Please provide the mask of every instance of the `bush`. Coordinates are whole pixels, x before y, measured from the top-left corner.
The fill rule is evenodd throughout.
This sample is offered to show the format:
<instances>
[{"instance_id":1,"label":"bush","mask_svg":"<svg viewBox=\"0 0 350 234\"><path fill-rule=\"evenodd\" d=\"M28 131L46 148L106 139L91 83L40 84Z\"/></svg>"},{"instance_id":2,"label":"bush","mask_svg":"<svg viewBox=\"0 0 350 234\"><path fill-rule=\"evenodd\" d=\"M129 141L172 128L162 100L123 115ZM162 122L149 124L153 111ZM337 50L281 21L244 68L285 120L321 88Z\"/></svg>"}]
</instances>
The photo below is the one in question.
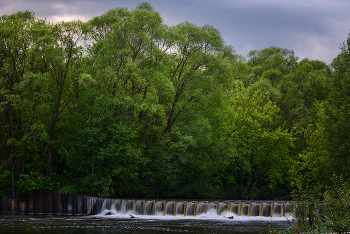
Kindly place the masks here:
<instances>
[{"instance_id":1,"label":"bush","mask_svg":"<svg viewBox=\"0 0 350 234\"><path fill-rule=\"evenodd\" d=\"M322 200L322 195L319 191L317 186L310 188L309 187L303 188L299 185L296 190L293 191L293 196L296 203L291 206L292 210L294 210L294 216L293 220L294 224L292 227L282 233L300 233L304 232L311 233L321 233L326 231L324 223L324 218L320 213L323 209L322 210L323 205Z\"/></svg>"},{"instance_id":2,"label":"bush","mask_svg":"<svg viewBox=\"0 0 350 234\"><path fill-rule=\"evenodd\" d=\"M51 181L46 179L46 177L39 173L35 172L32 172L28 175L22 174L18 186L16 194L17 199L27 199L31 190L43 189L56 190L58 185L56 185Z\"/></svg>"},{"instance_id":3,"label":"bush","mask_svg":"<svg viewBox=\"0 0 350 234\"><path fill-rule=\"evenodd\" d=\"M337 177L336 175L333 175L332 182L333 185L325 192L325 203L327 204L325 208L327 216L327 228L333 232L342 233L350 231L350 187L348 183L344 181L342 176Z\"/></svg>"},{"instance_id":4,"label":"bush","mask_svg":"<svg viewBox=\"0 0 350 234\"><path fill-rule=\"evenodd\" d=\"M293 196L296 202L293 208L294 210L294 225L288 229L281 233L344 233L350 231L350 187L348 183L344 181L342 176L333 175L332 182L332 186L327 187L326 192L321 193L318 186L309 187L303 188L300 186L293 192Z\"/></svg>"}]
</instances>

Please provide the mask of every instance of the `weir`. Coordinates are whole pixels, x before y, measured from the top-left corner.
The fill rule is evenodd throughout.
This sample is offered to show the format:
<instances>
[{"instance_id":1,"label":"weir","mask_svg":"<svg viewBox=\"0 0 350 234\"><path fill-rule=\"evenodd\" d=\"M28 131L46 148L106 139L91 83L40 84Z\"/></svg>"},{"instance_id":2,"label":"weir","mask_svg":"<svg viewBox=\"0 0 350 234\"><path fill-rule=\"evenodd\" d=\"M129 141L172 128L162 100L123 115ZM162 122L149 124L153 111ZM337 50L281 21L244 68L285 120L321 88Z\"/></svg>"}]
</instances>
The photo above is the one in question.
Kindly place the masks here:
<instances>
[{"instance_id":1,"label":"weir","mask_svg":"<svg viewBox=\"0 0 350 234\"><path fill-rule=\"evenodd\" d=\"M272 201L199 201L150 200L115 199L104 199L100 214L128 215L157 216L168 216L191 217L196 217L211 214L222 216L228 213L238 216L248 216L257 217L257 216L274 218L287 216L292 216L292 211L290 206L293 202L289 201L284 202L280 201L276 202Z\"/></svg>"},{"instance_id":2,"label":"weir","mask_svg":"<svg viewBox=\"0 0 350 234\"><path fill-rule=\"evenodd\" d=\"M287 201L283 202L279 201L201 201L161 200L122 199L99 198L82 195L74 195L70 194L66 195L61 194L47 190L34 190L29 193L29 198L25 200L14 200L7 197L0 197L0 214L17 214L40 215L123 215L152 216L161 216L196 217L207 216L227 216L276 217L291 216L293 212L291 208L292 201Z\"/></svg>"}]
</instances>

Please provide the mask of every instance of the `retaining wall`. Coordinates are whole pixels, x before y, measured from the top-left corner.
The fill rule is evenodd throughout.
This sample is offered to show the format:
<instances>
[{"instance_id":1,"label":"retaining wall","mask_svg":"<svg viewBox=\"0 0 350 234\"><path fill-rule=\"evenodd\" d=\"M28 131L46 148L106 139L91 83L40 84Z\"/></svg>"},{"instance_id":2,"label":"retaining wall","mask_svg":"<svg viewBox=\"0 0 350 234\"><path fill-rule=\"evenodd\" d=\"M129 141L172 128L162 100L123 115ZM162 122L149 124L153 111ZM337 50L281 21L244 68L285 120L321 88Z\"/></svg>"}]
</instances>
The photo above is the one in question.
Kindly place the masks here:
<instances>
[{"instance_id":1,"label":"retaining wall","mask_svg":"<svg viewBox=\"0 0 350 234\"><path fill-rule=\"evenodd\" d=\"M84 195L64 195L59 193L43 189L38 190L32 190L29 195L28 199L22 201L18 200L13 200L6 196L4 197L0 197L0 213L11 214L19 214L42 215L95 215L100 213L104 199L102 198L92 197Z\"/></svg>"}]
</instances>

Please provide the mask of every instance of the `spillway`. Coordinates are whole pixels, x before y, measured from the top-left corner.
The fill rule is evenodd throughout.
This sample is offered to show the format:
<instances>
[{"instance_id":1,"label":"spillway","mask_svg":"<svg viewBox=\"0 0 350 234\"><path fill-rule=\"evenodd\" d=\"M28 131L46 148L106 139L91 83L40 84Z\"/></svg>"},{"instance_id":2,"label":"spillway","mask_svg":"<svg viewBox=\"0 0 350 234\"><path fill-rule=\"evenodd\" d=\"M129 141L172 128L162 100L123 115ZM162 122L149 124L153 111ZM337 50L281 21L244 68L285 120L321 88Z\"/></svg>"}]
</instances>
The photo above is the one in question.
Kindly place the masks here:
<instances>
[{"instance_id":1,"label":"spillway","mask_svg":"<svg viewBox=\"0 0 350 234\"><path fill-rule=\"evenodd\" d=\"M285 202L281 201L275 202L277 201L190 201L158 200L143 200L121 199L104 199L101 210L101 214L105 214L109 211L113 214L120 215L125 214L147 216L168 216L191 217L204 216L202 215L212 214L220 216L225 216L226 214L230 214L238 216L261 217L269 217L273 218L282 217L290 217L293 215L292 208L293 201L287 201Z\"/></svg>"}]
</instances>

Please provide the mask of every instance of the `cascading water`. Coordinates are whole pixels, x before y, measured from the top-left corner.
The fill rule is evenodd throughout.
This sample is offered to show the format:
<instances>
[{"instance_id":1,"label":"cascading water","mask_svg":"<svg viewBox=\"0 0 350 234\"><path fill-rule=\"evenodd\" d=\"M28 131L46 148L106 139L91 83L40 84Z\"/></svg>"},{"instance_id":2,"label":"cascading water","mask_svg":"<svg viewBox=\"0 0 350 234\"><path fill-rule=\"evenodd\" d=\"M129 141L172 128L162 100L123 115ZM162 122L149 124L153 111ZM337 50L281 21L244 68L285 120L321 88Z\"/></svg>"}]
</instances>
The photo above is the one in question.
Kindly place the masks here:
<instances>
[{"instance_id":1,"label":"cascading water","mask_svg":"<svg viewBox=\"0 0 350 234\"><path fill-rule=\"evenodd\" d=\"M251 203L249 202L242 202L241 204L242 208L241 209L241 214L239 215L244 216L250 216L250 211Z\"/></svg>"},{"instance_id":2,"label":"cascading water","mask_svg":"<svg viewBox=\"0 0 350 234\"><path fill-rule=\"evenodd\" d=\"M176 214L176 202L172 201L170 201L166 203L166 206L165 215L172 215Z\"/></svg>"},{"instance_id":3,"label":"cascading water","mask_svg":"<svg viewBox=\"0 0 350 234\"><path fill-rule=\"evenodd\" d=\"M238 216L242 214L241 213L242 203L238 202L233 202L235 203L231 203L231 212Z\"/></svg>"},{"instance_id":4,"label":"cascading water","mask_svg":"<svg viewBox=\"0 0 350 234\"><path fill-rule=\"evenodd\" d=\"M145 210L144 215L153 215L154 205L155 207L155 201L146 201L145 204Z\"/></svg>"},{"instance_id":5,"label":"cascading water","mask_svg":"<svg viewBox=\"0 0 350 234\"><path fill-rule=\"evenodd\" d=\"M133 209L133 213L136 215L143 215L144 205L143 206L144 202L143 200L141 201L142 200L138 200L136 201L135 201Z\"/></svg>"},{"instance_id":6,"label":"cascading water","mask_svg":"<svg viewBox=\"0 0 350 234\"><path fill-rule=\"evenodd\" d=\"M212 202L202 201L166 201L162 200L158 201L152 200L141 200L119 199L102 199L100 205L101 215L125 215L150 216L168 216L191 217L209 217L231 215L228 217L238 216L267 217L276 218L274 217L292 216L291 205L294 202L274 202L264 201L266 202L258 201L256 202L252 201L228 201L220 202L216 201Z\"/></svg>"},{"instance_id":7,"label":"cascading water","mask_svg":"<svg viewBox=\"0 0 350 234\"><path fill-rule=\"evenodd\" d=\"M253 202L251 205L251 211L250 216L262 216L260 215L261 211L262 203L258 202Z\"/></svg>"},{"instance_id":8,"label":"cascading water","mask_svg":"<svg viewBox=\"0 0 350 234\"><path fill-rule=\"evenodd\" d=\"M201 215L206 213L207 207L208 202L204 201L206 202L198 202L197 207L196 215Z\"/></svg>"},{"instance_id":9,"label":"cascading water","mask_svg":"<svg viewBox=\"0 0 350 234\"><path fill-rule=\"evenodd\" d=\"M160 216L164 216L165 215L164 204L166 202L162 201L159 201L155 203L155 206L153 214L156 215Z\"/></svg>"},{"instance_id":10,"label":"cascading water","mask_svg":"<svg viewBox=\"0 0 350 234\"><path fill-rule=\"evenodd\" d=\"M196 214L196 208L197 202L190 201L192 202L188 202L187 205L186 216L195 216Z\"/></svg>"},{"instance_id":11,"label":"cascading water","mask_svg":"<svg viewBox=\"0 0 350 234\"><path fill-rule=\"evenodd\" d=\"M282 217L283 215L283 203L281 202L276 203L278 202L274 203L273 204L273 214L270 216L275 217Z\"/></svg>"},{"instance_id":12,"label":"cascading water","mask_svg":"<svg viewBox=\"0 0 350 234\"><path fill-rule=\"evenodd\" d=\"M219 203L218 206L218 215L222 215L222 216L226 214L230 209L231 211L230 207L229 209L230 203L225 202L223 203Z\"/></svg>"},{"instance_id":13,"label":"cascading water","mask_svg":"<svg viewBox=\"0 0 350 234\"><path fill-rule=\"evenodd\" d=\"M113 203L112 204L112 211L115 211L116 214L121 214L122 212L122 206L123 208L122 204L122 200L118 199L115 199Z\"/></svg>"},{"instance_id":14,"label":"cascading water","mask_svg":"<svg viewBox=\"0 0 350 234\"><path fill-rule=\"evenodd\" d=\"M268 217L271 216L271 207L272 203L270 202L264 202L262 205L262 216Z\"/></svg>"},{"instance_id":15,"label":"cascading water","mask_svg":"<svg viewBox=\"0 0 350 234\"><path fill-rule=\"evenodd\" d=\"M292 216L293 213L292 212L291 204L293 203L289 202L285 202L284 205L284 215L287 216Z\"/></svg>"}]
</instances>

